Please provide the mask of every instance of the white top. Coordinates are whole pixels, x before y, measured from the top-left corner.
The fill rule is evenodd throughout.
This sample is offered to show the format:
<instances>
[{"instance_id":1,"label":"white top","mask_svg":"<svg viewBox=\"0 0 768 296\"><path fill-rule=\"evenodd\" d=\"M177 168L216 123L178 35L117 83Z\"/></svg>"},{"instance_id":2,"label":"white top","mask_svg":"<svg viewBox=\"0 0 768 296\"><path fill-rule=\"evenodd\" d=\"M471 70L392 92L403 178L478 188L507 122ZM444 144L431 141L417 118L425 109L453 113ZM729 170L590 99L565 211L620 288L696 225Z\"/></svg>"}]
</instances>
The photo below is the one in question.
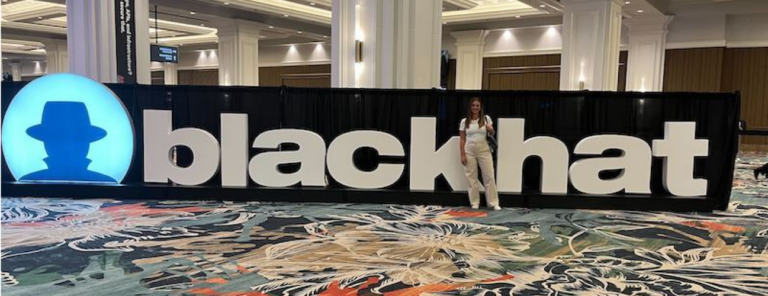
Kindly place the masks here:
<instances>
[{"instance_id":1,"label":"white top","mask_svg":"<svg viewBox=\"0 0 768 296\"><path fill-rule=\"evenodd\" d=\"M487 138L487 131L484 125L481 128L478 124L479 120L471 120L469 127L465 130L465 120L467 119L462 119L459 129L460 131L466 131L466 142L483 142L487 141L486 136ZM486 124L493 124L491 119L489 116L485 116Z\"/></svg>"}]
</instances>

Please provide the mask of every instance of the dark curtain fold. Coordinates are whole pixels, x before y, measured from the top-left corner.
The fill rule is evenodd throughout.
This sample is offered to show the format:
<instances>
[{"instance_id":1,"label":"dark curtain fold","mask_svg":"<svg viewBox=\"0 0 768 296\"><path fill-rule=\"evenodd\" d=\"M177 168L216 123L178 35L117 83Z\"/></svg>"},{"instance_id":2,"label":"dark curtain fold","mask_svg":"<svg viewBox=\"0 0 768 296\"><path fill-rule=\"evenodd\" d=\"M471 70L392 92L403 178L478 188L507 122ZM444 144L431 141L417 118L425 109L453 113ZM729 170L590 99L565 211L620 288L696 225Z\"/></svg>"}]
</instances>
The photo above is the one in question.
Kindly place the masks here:
<instances>
[{"instance_id":1,"label":"dark curtain fold","mask_svg":"<svg viewBox=\"0 0 768 296\"><path fill-rule=\"evenodd\" d=\"M697 158L694 175L708 180L708 196L721 202L727 202L730 191L735 159L738 148L738 125L740 102L738 94L690 93L633 93L597 92L394 90L374 89L327 89L271 87L164 86L122 85L107 85L123 102L133 119L136 136L136 150L132 166L123 183L138 183L142 181L143 109L173 110L173 129L191 127L203 129L218 139L220 132L220 114L225 113L248 114L249 146L261 132L281 128L305 129L320 134L328 146L338 135L357 130L375 130L391 134L400 140L407 155L410 145L411 117L437 117L437 146L444 144L450 137L457 136L459 123L465 115L469 98L479 97L483 100L485 112L496 121L500 118L524 118L526 137L551 136L563 141L571 151L579 141L588 136L602 134L620 134L638 137L650 144L653 139L664 139L664 123L671 121L694 121L697 125L697 138L709 139L709 157ZM383 157L371 149L360 149L352 156L357 167L363 170L374 170L379 163L406 163L402 177L391 188L408 189L408 157ZM524 189L539 190L539 162L533 158L524 164ZM6 83L2 84L2 113L6 111L11 99L26 83ZM654 158L652 173L653 193L659 195L665 195L661 180L662 159ZM178 155L180 166L188 165L194 157L188 150L180 149ZM288 164L278 168L285 173L299 169L299 164ZM441 177L436 180L438 190L448 190L447 182ZM3 160L3 181L13 181ZM207 185L216 186L220 184L218 173ZM297 149L295 145L285 144L279 150ZM329 178L330 187L341 188L340 184ZM265 151L251 148L250 157ZM603 177L610 178L619 172L607 172ZM570 162L579 159L571 152ZM604 156L614 155L609 151Z\"/></svg>"}]
</instances>

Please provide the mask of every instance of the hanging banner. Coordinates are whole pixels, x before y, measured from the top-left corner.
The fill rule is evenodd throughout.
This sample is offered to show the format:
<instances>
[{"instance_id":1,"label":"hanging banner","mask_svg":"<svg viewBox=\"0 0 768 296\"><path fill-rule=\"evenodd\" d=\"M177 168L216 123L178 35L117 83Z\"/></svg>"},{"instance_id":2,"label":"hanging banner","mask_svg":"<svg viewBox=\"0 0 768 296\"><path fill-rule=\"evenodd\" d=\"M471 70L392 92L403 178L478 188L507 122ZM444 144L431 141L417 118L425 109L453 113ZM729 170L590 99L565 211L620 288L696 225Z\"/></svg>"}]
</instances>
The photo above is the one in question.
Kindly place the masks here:
<instances>
[{"instance_id":1,"label":"hanging banner","mask_svg":"<svg viewBox=\"0 0 768 296\"><path fill-rule=\"evenodd\" d=\"M116 0L115 12L116 48L117 72L117 82L120 83L132 84L136 83L136 52L134 11L134 0Z\"/></svg>"}]
</instances>

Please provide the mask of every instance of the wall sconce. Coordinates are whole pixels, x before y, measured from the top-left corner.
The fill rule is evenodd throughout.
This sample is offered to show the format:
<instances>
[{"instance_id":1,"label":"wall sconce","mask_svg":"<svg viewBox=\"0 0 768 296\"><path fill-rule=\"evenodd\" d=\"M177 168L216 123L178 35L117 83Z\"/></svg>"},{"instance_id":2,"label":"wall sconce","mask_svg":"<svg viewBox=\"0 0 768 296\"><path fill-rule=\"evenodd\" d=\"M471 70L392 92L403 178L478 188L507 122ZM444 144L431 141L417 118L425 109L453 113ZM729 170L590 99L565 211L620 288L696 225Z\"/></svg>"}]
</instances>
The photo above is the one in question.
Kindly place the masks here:
<instances>
[{"instance_id":1,"label":"wall sconce","mask_svg":"<svg viewBox=\"0 0 768 296\"><path fill-rule=\"evenodd\" d=\"M360 63L363 61L363 57L362 53L363 49L363 42L359 40L356 40L355 43L355 61L356 63Z\"/></svg>"}]
</instances>

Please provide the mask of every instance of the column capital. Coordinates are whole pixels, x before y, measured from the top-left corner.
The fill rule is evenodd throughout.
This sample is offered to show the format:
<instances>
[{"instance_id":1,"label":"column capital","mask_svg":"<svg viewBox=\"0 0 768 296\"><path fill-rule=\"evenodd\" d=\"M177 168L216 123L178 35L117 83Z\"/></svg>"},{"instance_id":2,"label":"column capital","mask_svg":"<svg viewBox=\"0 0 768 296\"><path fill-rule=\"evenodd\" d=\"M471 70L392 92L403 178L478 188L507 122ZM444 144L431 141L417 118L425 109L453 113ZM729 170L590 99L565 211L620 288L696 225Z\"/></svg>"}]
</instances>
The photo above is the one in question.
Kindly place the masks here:
<instances>
[{"instance_id":1,"label":"column capital","mask_svg":"<svg viewBox=\"0 0 768 296\"><path fill-rule=\"evenodd\" d=\"M470 31L458 31L450 32L450 35L456 39L456 46L463 45L472 45L483 44L485 39L489 32L488 30L472 30Z\"/></svg>"},{"instance_id":2,"label":"column capital","mask_svg":"<svg viewBox=\"0 0 768 296\"><path fill-rule=\"evenodd\" d=\"M57 47L62 46L66 47L67 45L67 41L68 40L64 39L42 38L38 40L40 41L39 42L43 43L46 48L51 47Z\"/></svg>"},{"instance_id":3,"label":"column capital","mask_svg":"<svg viewBox=\"0 0 768 296\"><path fill-rule=\"evenodd\" d=\"M218 29L217 35L228 34L240 33L253 34L257 35L260 34L261 30L265 29L268 26L265 24L239 19L230 19L226 20L222 20L214 22L213 26Z\"/></svg>"},{"instance_id":4,"label":"column capital","mask_svg":"<svg viewBox=\"0 0 768 296\"><path fill-rule=\"evenodd\" d=\"M623 21L627 26L630 30L630 34L635 33L641 32L658 33L663 32L668 30L668 27L674 17L669 15L661 15L663 16L634 17Z\"/></svg>"},{"instance_id":5,"label":"column capital","mask_svg":"<svg viewBox=\"0 0 768 296\"><path fill-rule=\"evenodd\" d=\"M623 0L561 0L561 4L565 6L572 5L584 4L595 3L608 3L612 2L621 6L625 5Z\"/></svg>"}]
</instances>

